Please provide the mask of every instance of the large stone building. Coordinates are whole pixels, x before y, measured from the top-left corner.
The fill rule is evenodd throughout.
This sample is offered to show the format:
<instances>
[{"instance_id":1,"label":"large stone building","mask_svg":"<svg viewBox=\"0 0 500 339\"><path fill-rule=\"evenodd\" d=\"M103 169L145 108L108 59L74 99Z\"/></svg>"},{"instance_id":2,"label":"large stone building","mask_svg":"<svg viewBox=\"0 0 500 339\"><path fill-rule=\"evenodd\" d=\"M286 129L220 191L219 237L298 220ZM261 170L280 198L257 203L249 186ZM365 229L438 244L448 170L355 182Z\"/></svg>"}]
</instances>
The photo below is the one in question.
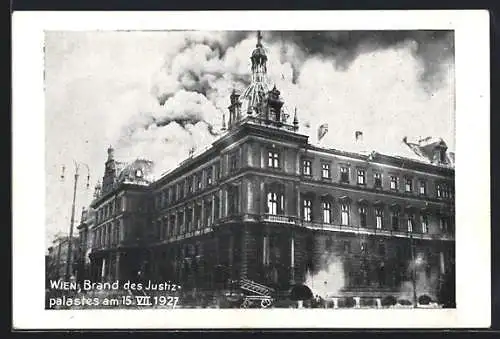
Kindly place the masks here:
<instances>
[{"instance_id":1,"label":"large stone building","mask_svg":"<svg viewBox=\"0 0 500 339\"><path fill-rule=\"evenodd\" d=\"M229 116L225 133L200 154L190 156L176 168L155 180L149 178L152 164L142 159L126 166L114 160L112 147L108 151L104 178L91 207L96 213L95 221L88 229L93 237L91 256L92 279L132 279L140 275L149 279L177 282L185 288L210 289L225 288L228 281L246 279L279 289L287 289L292 284L306 282L323 270L342 277L342 285L324 280L325 288L335 285L330 292L345 295L382 295L400 290L412 277L424 281L421 292L435 296L441 278L454 269L454 159L443 140L434 137L410 142L406 138L400 142L403 154L394 156L373 152L350 152L313 145L299 130L298 115L285 112L278 88L266 84L267 56L259 37L256 48L251 55L251 84L242 94L233 91L229 99ZM361 143L362 133L357 131L352 138ZM329 270L333 263L338 271Z\"/></svg>"}]
</instances>

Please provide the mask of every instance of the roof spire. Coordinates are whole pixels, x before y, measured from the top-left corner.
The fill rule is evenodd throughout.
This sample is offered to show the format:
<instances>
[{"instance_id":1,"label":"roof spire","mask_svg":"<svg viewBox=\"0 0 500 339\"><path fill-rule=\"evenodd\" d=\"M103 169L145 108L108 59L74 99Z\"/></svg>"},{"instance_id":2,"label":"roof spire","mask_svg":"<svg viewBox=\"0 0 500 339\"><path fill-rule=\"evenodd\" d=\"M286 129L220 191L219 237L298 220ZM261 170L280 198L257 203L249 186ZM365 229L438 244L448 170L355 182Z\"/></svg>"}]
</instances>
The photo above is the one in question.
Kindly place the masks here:
<instances>
[{"instance_id":1,"label":"roof spire","mask_svg":"<svg viewBox=\"0 0 500 339\"><path fill-rule=\"evenodd\" d=\"M256 47L262 47L262 36L261 31L257 31L257 42Z\"/></svg>"},{"instance_id":2,"label":"roof spire","mask_svg":"<svg viewBox=\"0 0 500 339\"><path fill-rule=\"evenodd\" d=\"M226 130L225 114L223 111L222 120L222 125L221 130L224 131Z\"/></svg>"},{"instance_id":3,"label":"roof spire","mask_svg":"<svg viewBox=\"0 0 500 339\"><path fill-rule=\"evenodd\" d=\"M293 123L295 130L298 130L299 120L298 122L297 109L295 106L294 112L294 116Z\"/></svg>"}]
</instances>

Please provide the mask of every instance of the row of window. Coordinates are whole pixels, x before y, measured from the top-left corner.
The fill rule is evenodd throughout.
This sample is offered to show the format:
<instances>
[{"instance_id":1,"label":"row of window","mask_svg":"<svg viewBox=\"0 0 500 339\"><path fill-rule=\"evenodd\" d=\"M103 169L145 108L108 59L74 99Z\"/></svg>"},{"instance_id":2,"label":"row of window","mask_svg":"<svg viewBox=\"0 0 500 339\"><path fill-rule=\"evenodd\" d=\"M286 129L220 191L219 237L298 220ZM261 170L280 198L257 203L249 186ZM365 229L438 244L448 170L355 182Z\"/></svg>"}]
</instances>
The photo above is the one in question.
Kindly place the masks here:
<instances>
[{"instance_id":1,"label":"row of window","mask_svg":"<svg viewBox=\"0 0 500 339\"><path fill-rule=\"evenodd\" d=\"M280 152L271 149L268 153L268 167L271 168L280 169L281 167ZM452 190L447 184L441 183L436 185L436 195L440 198L448 198L452 197ZM308 159L302 159L302 175L307 176L313 176L312 161ZM340 166L340 183L350 183L350 168L347 166ZM331 164L327 162L321 162L321 177L324 179L331 179ZM357 169L357 185L366 185L367 181L366 178L367 174L365 169ZM404 182L404 191L408 193L414 192L414 178L405 177ZM399 190L400 183L399 181L399 177L395 175L390 175L390 189L395 191ZM422 179L418 179L418 194L423 195L427 195L426 181ZM382 174L378 172L373 173L374 185L375 188L382 188Z\"/></svg>"},{"instance_id":2,"label":"row of window","mask_svg":"<svg viewBox=\"0 0 500 339\"><path fill-rule=\"evenodd\" d=\"M100 247L100 248L112 245L118 244L122 239L122 228L124 224L121 222L117 222L115 223L110 223L101 227L97 228L94 232L93 243L92 247Z\"/></svg>"},{"instance_id":3,"label":"row of window","mask_svg":"<svg viewBox=\"0 0 500 339\"><path fill-rule=\"evenodd\" d=\"M121 197L117 197L114 201L111 201L105 204L97 210L96 218L98 223L107 219L113 216L114 215L118 212L122 210L122 199Z\"/></svg>"},{"instance_id":4,"label":"row of window","mask_svg":"<svg viewBox=\"0 0 500 339\"><path fill-rule=\"evenodd\" d=\"M155 197L155 209L165 208L170 202L175 202L191 194L204 188L212 186L220 177L219 165L218 164L210 166L188 177L183 181L165 189Z\"/></svg>"},{"instance_id":5,"label":"row of window","mask_svg":"<svg viewBox=\"0 0 500 339\"><path fill-rule=\"evenodd\" d=\"M428 233L429 229L429 216L426 214L421 214L419 224L421 229L417 230L415 228L416 224L415 215L411 213L407 213L404 217L406 221L406 231L410 232L419 231L423 233ZM352 224L351 219L351 206L347 203L340 203L340 225L344 226L348 226ZM333 223L332 203L325 200L321 202L322 218L322 223L329 224ZM390 229L397 231L402 228L400 212L396 209L392 209L390 212ZM303 199L303 220L309 222L313 221L313 217L312 200L308 199ZM384 229L388 228L384 223L384 208L380 207L375 207L375 225L376 229ZM361 206L358 208L359 224L360 227L367 227L367 207ZM449 225L449 218L445 216L440 216L439 219L441 232L446 233L450 232Z\"/></svg>"},{"instance_id":6,"label":"row of window","mask_svg":"<svg viewBox=\"0 0 500 339\"><path fill-rule=\"evenodd\" d=\"M284 214L284 195L280 193L271 191L267 195L267 213L273 215L280 215ZM334 222L332 204L331 200L321 200L321 222L325 224L331 224ZM302 201L302 217L304 221L309 222L320 218L313 218L313 199L304 198ZM349 203L344 202L340 204L340 212L339 221L341 225L348 226L352 224L351 219L351 207ZM401 229L401 216L398 209L391 209L390 214L390 226L393 230L397 230ZM375 207L375 227L379 229L388 228L384 224L384 207ZM359 226L363 227L367 227L367 207L361 205L358 209L359 217ZM413 233L416 223L414 214L406 213L406 230ZM420 231L423 233L428 233L429 217L426 213L420 216ZM449 218L445 216L440 216L440 227L442 232L449 232Z\"/></svg>"},{"instance_id":7,"label":"row of window","mask_svg":"<svg viewBox=\"0 0 500 339\"><path fill-rule=\"evenodd\" d=\"M202 216L202 206L196 203L193 207L189 206L168 216L161 219L154 223L154 237L162 240L171 236L175 236L200 229L202 225L207 226L212 225L214 219L219 218L219 198L214 194L213 200L205 201L203 208L203 219Z\"/></svg>"}]
</instances>

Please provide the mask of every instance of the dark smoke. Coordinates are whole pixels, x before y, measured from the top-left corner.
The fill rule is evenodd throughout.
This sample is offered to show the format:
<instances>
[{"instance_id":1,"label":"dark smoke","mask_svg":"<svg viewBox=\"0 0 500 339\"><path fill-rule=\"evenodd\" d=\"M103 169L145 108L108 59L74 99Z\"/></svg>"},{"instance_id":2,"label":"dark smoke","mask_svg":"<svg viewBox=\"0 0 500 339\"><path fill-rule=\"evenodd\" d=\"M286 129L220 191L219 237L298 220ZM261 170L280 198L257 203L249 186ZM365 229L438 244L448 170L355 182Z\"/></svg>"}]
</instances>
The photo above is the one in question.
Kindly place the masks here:
<instances>
[{"instance_id":1,"label":"dark smoke","mask_svg":"<svg viewBox=\"0 0 500 339\"><path fill-rule=\"evenodd\" d=\"M425 82L434 80L441 70L440 65L454 58L454 31L389 31L385 31L337 31L333 32L317 31L281 31L265 33L264 36L274 42L293 43L306 53L303 57L317 56L322 58L335 60L337 69L342 70L348 69L350 64L361 54L390 48L413 41L417 44L413 54L423 63L424 71L421 81ZM299 69L294 69L294 83L299 74Z\"/></svg>"}]
</instances>

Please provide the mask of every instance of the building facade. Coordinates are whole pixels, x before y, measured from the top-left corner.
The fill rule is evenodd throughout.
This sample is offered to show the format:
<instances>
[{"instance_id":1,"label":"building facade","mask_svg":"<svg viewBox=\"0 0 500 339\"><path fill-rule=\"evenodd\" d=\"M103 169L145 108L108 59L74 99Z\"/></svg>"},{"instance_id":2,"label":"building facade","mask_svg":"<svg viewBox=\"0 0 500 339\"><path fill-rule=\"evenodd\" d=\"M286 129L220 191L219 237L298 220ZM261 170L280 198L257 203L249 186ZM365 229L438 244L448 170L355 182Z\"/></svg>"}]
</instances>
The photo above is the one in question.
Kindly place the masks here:
<instances>
[{"instance_id":1,"label":"building facade","mask_svg":"<svg viewBox=\"0 0 500 339\"><path fill-rule=\"evenodd\" d=\"M64 279L66 275L67 264L68 262L69 238L68 236L56 236L48 250L46 261L46 266L47 278L50 280ZM78 244L79 240L77 236L72 238L70 265L70 274L75 275L80 255L78 248Z\"/></svg>"},{"instance_id":2,"label":"building facade","mask_svg":"<svg viewBox=\"0 0 500 339\"><path fill-rule=\"evenodd\" d=\"M251 55L252 66L251 84L241 95L234 90L230 97L227 130L201 154L193 155L159 179L148 179L152 164L143 159L119 168L110 147L102 187L98 187L91 207L95 212L95 221L87 228L93 239L90 256L92 279L132 279L140 276L149 279L175 282L187 289L225 289L231 280L248 279L283 291L296 283L304 283L334 263L340 268L335 274L342 276L342 286L331 292L343 295L379 295L400 291L405 282L423 277L423 291L434 296L444 277L454 270L454 163L443 140L426 138L413 143L405 139L401 145L415 157L392 156L374 152L351 152L322 147L310 143L307 136L300 133L298 115L287 112L277 87L270 88L266 81L267 57L259 36L256 48ZM355 132L355 139L359 140L363 133Z\"/></svg>"}]
</instances>

